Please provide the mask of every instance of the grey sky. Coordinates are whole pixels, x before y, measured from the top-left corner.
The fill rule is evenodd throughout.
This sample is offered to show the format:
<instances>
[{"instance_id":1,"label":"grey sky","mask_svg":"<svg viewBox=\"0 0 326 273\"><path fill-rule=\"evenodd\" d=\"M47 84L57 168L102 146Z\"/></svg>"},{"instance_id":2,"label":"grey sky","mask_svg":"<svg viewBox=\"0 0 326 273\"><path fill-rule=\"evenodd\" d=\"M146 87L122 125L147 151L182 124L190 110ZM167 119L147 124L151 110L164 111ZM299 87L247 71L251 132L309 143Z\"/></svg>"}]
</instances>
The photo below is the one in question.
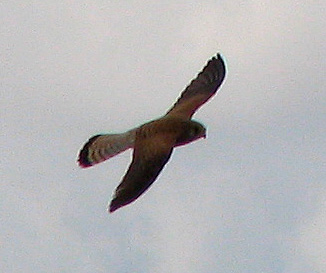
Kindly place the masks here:
<instances>
[{"instance_id":1,"label":"grey sky","mask_svg":"<svg viewBox=\"0 0 326 273\"><path fill-rule=\"evenodd\" d=\"M161 2L151 1L46 1L5 1L0 4L0 34L1 138L0 272L140 272L161 273L170 272L317 273L326 272L326 190L325 183L326 163L325 126L326 122L325 27L325 1L207 1L203 3L196 1ZM227 61L228 73L220 92L196 114L195 118L208 126L208 138L175 150L170 161L156 182L147 193L134 203L109 216L106 206L130 161L130 151L90 169L82 170L75 163L78 151L87 138L96 133L123 131L164 114L188 83L216 52L221 52Z\"/></svg>"}]
</instances>

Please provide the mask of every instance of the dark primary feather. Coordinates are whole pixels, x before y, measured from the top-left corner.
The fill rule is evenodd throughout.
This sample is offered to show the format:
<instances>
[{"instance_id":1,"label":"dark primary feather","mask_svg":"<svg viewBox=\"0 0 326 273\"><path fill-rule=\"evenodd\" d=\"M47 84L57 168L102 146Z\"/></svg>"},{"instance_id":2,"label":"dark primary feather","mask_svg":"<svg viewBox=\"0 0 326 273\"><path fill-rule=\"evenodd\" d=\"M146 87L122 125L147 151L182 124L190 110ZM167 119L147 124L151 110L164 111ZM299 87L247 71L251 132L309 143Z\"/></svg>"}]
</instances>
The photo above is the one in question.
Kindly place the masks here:
<instances>
[{"instance_id":1,"label":"dark primary feather","mask_svg":"<svg viewBox=\"0 0 326 273\"><path fill-rule=\"evenodd\" d=\"M111 213L119 208L128 204L134 201L148 189L153 183L165 165L168 161L172 153L172 148L169 153L156 157L151 160L141 162L134 160L129 167L129 168L121 183L116 190L115 196L114 197L110 204L109 212Z\"/></svg>"},{"instance_id":2,"label":"dark primary feather","mask_svg":"<svg viewBox=\"0 0 326 273\"><path fill-rule=\"evenodd\" d=\"M176 115L185 117L190 119L197 109L216 93L219 87L222 83L226 73L225 65L223 60L220 54L217 54L217 56L212 58L194 80L191 81L191 82L181 94L177 101L173 106L167 113L167 115Z\"/></svg>"},{"instance_id":3,"label":"dark primary feather","mask_svg":"<svg viewBox=\"0 0 326 273\"><path fill-rule=\"evenodd\" d=\"M109 212L113 212L119 208L128 204L134 201L150 187L160 173L172 154L173 146L175 142L175 136L171 135L167 136L159 134L155 136L144 138L142 137L136 138L136 142L133 155L133 159L127 171L120 184L117 188L113 199L110 204Z\"/></svg>"}]
</instances>

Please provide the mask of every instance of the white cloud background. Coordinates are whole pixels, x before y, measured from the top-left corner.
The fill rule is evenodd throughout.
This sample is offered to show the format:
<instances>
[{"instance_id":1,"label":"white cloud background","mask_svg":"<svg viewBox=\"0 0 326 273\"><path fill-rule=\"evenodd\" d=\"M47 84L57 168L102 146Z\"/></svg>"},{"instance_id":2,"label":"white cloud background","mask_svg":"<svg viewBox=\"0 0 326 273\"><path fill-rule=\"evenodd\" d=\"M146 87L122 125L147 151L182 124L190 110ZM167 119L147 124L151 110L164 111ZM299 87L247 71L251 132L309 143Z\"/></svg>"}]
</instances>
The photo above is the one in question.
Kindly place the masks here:
<instances>
[{"instance_id":1,"label":"white cloud background","mask_svg":"<svg viewBox=\"0 0 326 273\"><path fill-rule=\"evenodd\" d=\"M156 2L152 1L34 1L8 1L0 4L0 34L1 139L0 272L211 272L318 273L326 271L326 202L325 172L326 166L325 126L326 122L325 27L325 1L205 1ZM130 153L126 153L92 169L80 170L75 162L78 150L88 137L99 132L120 132L162 115L201 68L218 51L222 52L228 67L228 75L218 95L194 116L208 126L208 138L176 150L167 166L151 189L137 201L111 215L106 214L106 205L130 161Z\"/></svg>"}]
</instances>

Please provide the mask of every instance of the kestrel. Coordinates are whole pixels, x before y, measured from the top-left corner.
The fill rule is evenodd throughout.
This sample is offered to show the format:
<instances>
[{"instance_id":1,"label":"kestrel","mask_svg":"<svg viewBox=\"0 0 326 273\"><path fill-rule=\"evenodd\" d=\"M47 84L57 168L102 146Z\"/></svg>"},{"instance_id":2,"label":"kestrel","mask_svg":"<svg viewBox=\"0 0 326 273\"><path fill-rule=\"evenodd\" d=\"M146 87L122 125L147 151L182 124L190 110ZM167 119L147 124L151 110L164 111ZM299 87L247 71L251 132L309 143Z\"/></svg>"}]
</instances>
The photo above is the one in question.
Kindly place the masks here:
<instances>
[{"instance_id":1,"label":"kestrel","mask_svg":"<svg viewBox=\"0 0 326 273\"><path fill-rule=\"evenodd\" d=\"M117 188L108 209L110 213L134 201L147 190L156 179L171 156L174 147L180 146L194 141L198 139L206 137L206 128L200 123L191 119L196 110L207 101L215 94L222 83L226 73L225 65L220 55L219 53L211 59L197 76L186 88L173 106L164 116L149 122L123 133L115 134L104 134L96 135L89 139L79 153L78 162L82 168L90 167L108 159L128 149L133 148L133 152L132 161L128 169L121 182Z\"/></svg>"}]
</instances>

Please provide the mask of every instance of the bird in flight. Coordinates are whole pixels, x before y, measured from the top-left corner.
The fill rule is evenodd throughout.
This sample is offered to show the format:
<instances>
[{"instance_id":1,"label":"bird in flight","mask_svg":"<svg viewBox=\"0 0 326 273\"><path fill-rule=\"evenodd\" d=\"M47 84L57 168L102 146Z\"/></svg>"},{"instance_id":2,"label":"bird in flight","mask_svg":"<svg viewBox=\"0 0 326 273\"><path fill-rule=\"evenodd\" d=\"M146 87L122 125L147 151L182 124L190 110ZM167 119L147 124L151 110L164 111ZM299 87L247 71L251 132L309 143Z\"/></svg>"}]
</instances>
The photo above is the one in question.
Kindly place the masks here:
<instances>
[{"instance_id":1,"label":"bird in flight","mask_svg":"<svg viewBox=\"0 0 326 273\"><path fill-rule=\"evenodd\" d=\"M113 134L104 134L96 135L90 138L79 152L78 161L80 167L87 168L104 161L128 149L133 148L133 152L132 161L120 184L116 189L112 200L108 209L110 213L134 201L147 190L156 179L171 156L173 148L184 145L199 139L206 137L206 128L198 122L191 119L196 110L213 96L217 91L224 79L226 72L225 65L219 53L211 59L197 76L184 90L176 102L168 111L164 116L146 123L140 126L123 133Z\"/></svg>"}]
</instances>

